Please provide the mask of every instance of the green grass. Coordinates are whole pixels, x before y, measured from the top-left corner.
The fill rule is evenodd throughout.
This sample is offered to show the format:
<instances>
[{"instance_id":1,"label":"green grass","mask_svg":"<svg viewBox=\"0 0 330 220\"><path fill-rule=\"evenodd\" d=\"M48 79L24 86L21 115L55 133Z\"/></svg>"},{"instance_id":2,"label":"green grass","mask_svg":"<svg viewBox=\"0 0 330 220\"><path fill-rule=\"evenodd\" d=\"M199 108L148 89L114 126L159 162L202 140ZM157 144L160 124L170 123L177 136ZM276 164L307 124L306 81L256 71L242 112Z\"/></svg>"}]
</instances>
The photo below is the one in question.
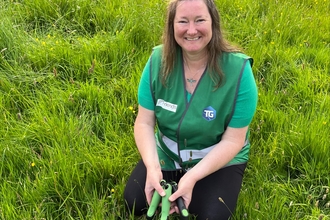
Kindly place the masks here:
<instances>
[{"instance_id":1,"label":"green grass","mask_svg":"<svg viewBox=\"0 0 330 220\"><path fill-rule=\"evenodd\" d=\"M75 0L71 1L57 0L5 0L0 2L0 189L0 219L135 219L124 210L123 190L128 177L139 157L133 138L133 126L137 109L137 88L142 70L150 54L152 47L160 43L164 22L166 1L118 0ZM228 38L243 47L245 52L255 59L253 69L259 90L259 102L256 115L251 125L252 150L237 208L233 219L330 219L329 171L330 163L329 137L330 131L330 0L273 1L231 0L216 0Z\"/></svg>"}]
</instances>

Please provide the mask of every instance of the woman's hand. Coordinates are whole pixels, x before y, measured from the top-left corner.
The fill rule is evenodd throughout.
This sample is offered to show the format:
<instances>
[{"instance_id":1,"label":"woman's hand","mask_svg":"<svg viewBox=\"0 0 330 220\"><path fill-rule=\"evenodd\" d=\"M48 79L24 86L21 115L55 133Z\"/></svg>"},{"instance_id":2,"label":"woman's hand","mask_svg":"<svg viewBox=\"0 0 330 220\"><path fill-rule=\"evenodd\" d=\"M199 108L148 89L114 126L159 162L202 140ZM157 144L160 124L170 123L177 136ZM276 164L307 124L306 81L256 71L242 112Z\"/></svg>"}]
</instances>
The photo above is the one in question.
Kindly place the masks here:
<instances>
[{"instance_id":1,"label":"woman's hand","mask_svg":"<svg viewBox=\"0 0 330 220\"><path fill-rule=\"evenodd\" d=\"M162 197L165 196L165 192L161 185L160 184L161 179L162 181L163 176L161 170L156 169L150 170L147 169L147 175L145 189L145 193L148 204L150 204L154 192L157 191Z\"/></svg>"},{"instance_id":2,"label":"woman's hand","mask_svg":"<svg viewBox=\"0 0 330 220\"><path fill-rule=\"evenodd\" d=\"M178 190L169 197L169 199L171 202L171 208L170 212L171 214L175 212L179 214L179 210L175 202L178 199L176 198L182 197L183 200L186 207L187 209L191 201L193 189L196 183L195 179L191 177L190 176L188 171L181 179L178 184Z\"/></svg>"}]
</instances>

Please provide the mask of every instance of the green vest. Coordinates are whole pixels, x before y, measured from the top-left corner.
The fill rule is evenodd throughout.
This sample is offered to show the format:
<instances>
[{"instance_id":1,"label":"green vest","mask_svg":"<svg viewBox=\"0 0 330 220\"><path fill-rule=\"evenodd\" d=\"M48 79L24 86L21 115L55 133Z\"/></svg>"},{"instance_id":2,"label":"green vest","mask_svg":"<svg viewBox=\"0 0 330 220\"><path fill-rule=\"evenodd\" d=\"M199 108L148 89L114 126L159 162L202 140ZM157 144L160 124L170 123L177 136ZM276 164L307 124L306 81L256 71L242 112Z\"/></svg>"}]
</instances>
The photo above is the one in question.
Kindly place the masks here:
<instances>
[{"instance_id":1,"label":"green vest","mask_svg":"<svg viewBox=\"0 0 330 220\"><path fill-rule=\"evenodd\" d=\"M162 83L160 74L162 50L162 46L155 47L151 56L150 71L150 81L151 89L155 105L155 114L157 121L157 127L156 138L158 153L160 164L163 170L170 170L183 168L188 169L192 167L206 155L220 140L233 115L241 77L247 60L251 60L252 65L252 59L241 53L224 53L221 58L220 65L225 76L224 81L220 87L216 89L208 71L204 72L188 103L185 85L185 78L183 68L183 61L181 49L177 50L175 65L171 74L167 80L165 87ZM241 151L228 165L247 162L249 151L249 144L247 140Z\"/></svg>"}]
</instances>

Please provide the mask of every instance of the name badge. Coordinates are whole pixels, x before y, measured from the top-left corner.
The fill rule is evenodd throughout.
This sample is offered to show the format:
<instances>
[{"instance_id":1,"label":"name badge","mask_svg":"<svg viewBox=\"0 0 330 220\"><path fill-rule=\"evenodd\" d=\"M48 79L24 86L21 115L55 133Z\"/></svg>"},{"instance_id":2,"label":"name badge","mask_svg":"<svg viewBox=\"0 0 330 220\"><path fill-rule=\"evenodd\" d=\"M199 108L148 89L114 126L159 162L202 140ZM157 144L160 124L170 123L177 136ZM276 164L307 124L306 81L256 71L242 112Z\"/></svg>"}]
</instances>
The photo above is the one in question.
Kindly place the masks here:
<instances>
[{"instance_id":1,"label":"name badge","mask_svg":"<svg viewBox=\"0 0 330 220\"><path fill-rule=\"evenodd\" d=\"M158 99L157 102L156 106L158 106L164 109L172 112L176 112L177 108L177 105L167 102L161 99Z\"/></svg>"}]
</instances>

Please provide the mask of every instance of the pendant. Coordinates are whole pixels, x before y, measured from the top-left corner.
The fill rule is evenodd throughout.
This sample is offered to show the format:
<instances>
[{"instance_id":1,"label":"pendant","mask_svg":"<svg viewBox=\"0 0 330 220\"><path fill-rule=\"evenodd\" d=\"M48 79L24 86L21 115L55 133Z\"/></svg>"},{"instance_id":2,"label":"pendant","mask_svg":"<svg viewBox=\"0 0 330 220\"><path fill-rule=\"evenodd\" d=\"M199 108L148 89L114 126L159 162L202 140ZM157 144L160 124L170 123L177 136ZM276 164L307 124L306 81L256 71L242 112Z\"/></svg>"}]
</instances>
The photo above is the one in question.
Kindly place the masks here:
<instances>
[{"instance_id":1,"label":"pendant","mask_svg":"<svg viewBox=\"0 0 330 220\"><path fill-rule=\"evenodd\" d=\"M197 83L195 82L197 81L192 78L188 79L186 79L188 83L190 83L191 86L193 86L193 83Z\"/></svg>"}]
</instances>

